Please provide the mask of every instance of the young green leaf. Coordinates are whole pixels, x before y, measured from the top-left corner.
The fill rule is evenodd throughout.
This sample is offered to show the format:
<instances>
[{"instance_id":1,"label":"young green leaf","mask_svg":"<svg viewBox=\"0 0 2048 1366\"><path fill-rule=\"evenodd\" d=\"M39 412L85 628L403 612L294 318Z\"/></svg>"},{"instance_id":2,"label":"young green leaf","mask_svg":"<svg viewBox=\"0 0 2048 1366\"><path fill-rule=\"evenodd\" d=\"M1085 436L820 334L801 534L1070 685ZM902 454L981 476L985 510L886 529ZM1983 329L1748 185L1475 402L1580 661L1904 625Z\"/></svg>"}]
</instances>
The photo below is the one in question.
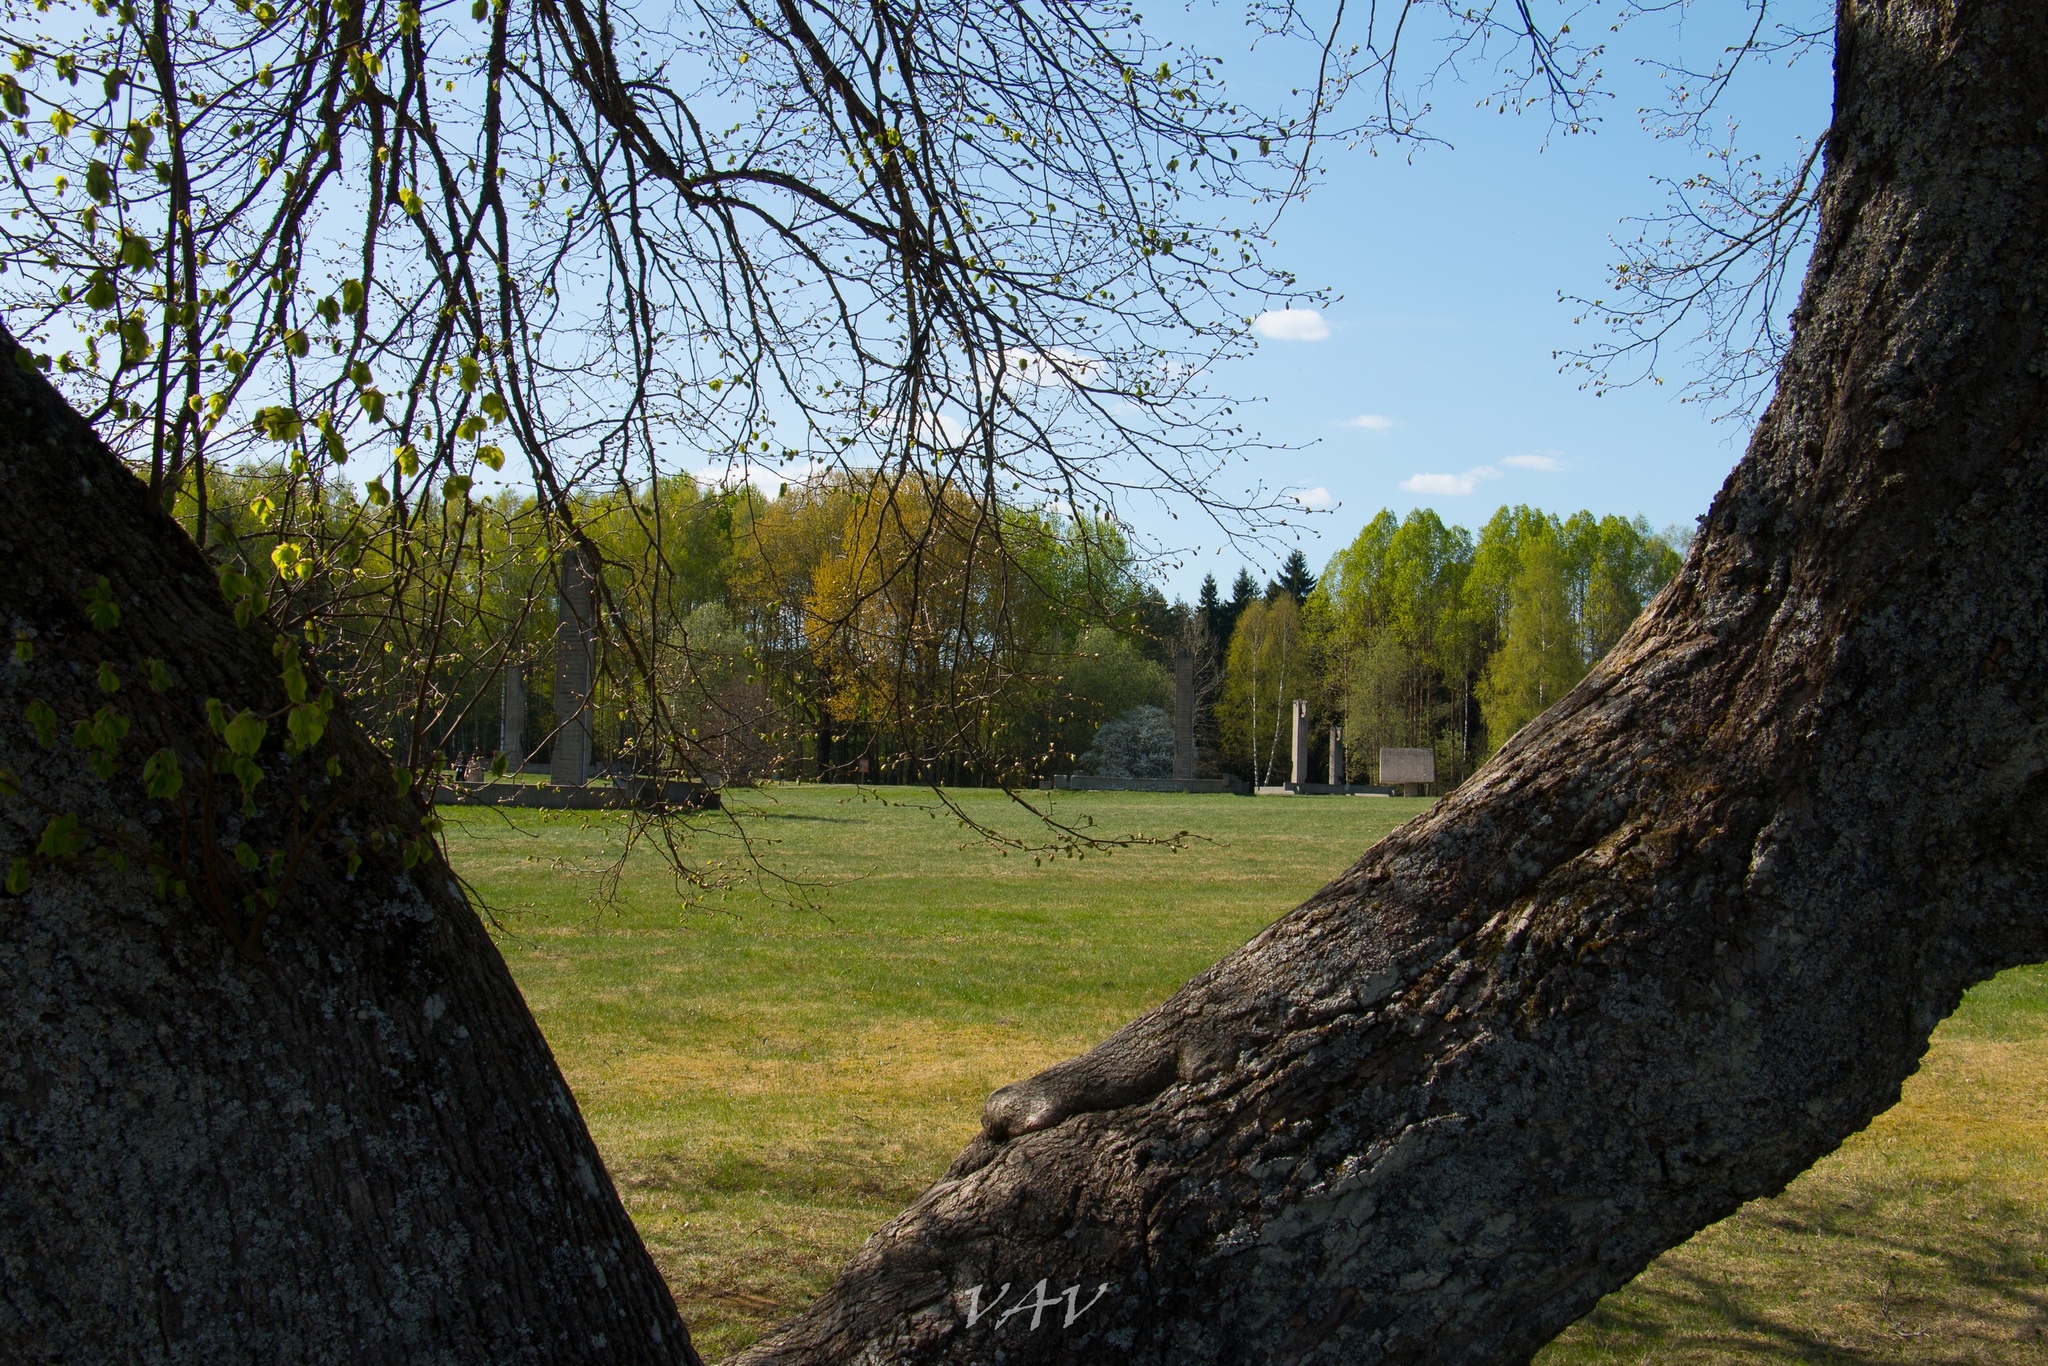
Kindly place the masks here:
<instances>
[{"instance_id":1,"label":"young green leaf","mask_svg":"<svg viewBox=\"0 0 2048 1366\"><path fill-rule=\"evenodd\" d=\"M280 577L288 581L307 578L312 570L312 561L304 553L302 546L297 543L288 541L281 543L272 550L271 560Z\"/></svg>"},{"instance_id":2,"label":"young green leaf","mask_svg":"<svg viewBox=\"0 0 2048 1366\"><path fill-rule=\"evenodd\" d=\"M120 607L113 601L110 580L102 574L88 595L87 602L88 615L95 630L108 633L118 625L120 618Z\"/></svg>"},{"instance_id":3,"label":"young green leaf","mask_svg":"<svg viewBox=\"0 0 2048 1366\"><path fill-rule=\"evenodd\" d=\"M254 416L253 427L258 435L276 441L290 441L298 439L303 430L303 423L298 413L291 408L279 406L268 406L258 409Z\"/></svg>"},{"instance_id":4,"label":"young green leaf","mask_svg":"<svg viewBox=\"0 0 2048 1366\"><path fill-rule=\"evenodd\" d=\"M66 813L53 816L47 824L39 842L36 853L47 858L73 858L85 848L89 836L80 830L77 816Z\"/></svg>"},{"instance_id":5,"label":"young green leaf","mask_svg":"<svg viewBox=\"0 0 2048 1366\"><path fill-rule=\"evenodd\" d=\"M231 752L245 758L253 757L259 750L267 733L268 722L246 708L226 724L223 737Z\"/></svg>"},{"instance_id":6,"label":"young green leaf","mask_svg":"<svg viewBox=\"0 0 2048 1366\"><path fill-rule=\"evenodd\" d=\"M145 790L150 797L162 800L175 800L182 790L184 780L177 755L170 748L162 748L145 760L142 771Z\"/></svg>"},{"instance_id":7,"label":"young green leaf","mask_svg":"<svg viewBox=\"0 0 2048 1366\"><path fill-rule=\"evenodd\" d=\"M146 270L155 266L155 253L146 238L123 228L121 232L120 261L133 270Z\"/></svg>"},{"instance_id":8,"label":"young green leaf","mask_svg":"<svg viewBox=\"0 0 2048 1366\"><path fill-rule=\"evenodd\" d=\"M329 709L325 702L328 694L324 693L319 701L299 704L292 707L287 717L287 725L295 751L302 752L315 746L324 734Z\"/></svg>"},{"instance_id":9,"label":"young green leaf","mask_svg":"<svg viewBox=\"0 0 2048 1366\"><path fill-rule=\"evenodd\" d=\"M39 745L46 750L54 748L58 726L57 716L49 704L39 698L31 700L26 710L26 717L36 735Z\"/></svg>"},{"instance_id":10,"label":"young green leaf","mask_svg":"<svg viewBox=\"0 0 2048 1366\"><path fill-rule=\"evenodd\" d=\"M240 785L244 797L242 808L245 815L254 815L254 793L257 786L265 777L263 770L253 760L246 757L230 755L230 769Z\"/></svg>"}]
</instances>

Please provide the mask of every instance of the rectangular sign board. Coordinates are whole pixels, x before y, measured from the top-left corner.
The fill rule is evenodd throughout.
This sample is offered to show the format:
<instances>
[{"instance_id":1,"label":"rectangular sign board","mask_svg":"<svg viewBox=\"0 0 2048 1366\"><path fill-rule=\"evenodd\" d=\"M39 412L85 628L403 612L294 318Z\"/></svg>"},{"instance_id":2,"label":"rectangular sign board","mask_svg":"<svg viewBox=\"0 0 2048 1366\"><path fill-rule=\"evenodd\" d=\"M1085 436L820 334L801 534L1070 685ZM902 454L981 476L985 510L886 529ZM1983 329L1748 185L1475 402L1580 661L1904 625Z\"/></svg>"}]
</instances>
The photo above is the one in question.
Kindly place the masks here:
<instances>
[{"instance_id":1,"label":"rectangular sign board","mask_svg":"<svg viewBox=\"0 0 2048 1366\"><path fill-rule=\"evenodd\" d=\"M1436 781L1435 753L1431 748L1392 748L1384 747L1380 749L1380 766L1379 783L1386 784L1431 783Z\"/></svg>"}]
</instances>

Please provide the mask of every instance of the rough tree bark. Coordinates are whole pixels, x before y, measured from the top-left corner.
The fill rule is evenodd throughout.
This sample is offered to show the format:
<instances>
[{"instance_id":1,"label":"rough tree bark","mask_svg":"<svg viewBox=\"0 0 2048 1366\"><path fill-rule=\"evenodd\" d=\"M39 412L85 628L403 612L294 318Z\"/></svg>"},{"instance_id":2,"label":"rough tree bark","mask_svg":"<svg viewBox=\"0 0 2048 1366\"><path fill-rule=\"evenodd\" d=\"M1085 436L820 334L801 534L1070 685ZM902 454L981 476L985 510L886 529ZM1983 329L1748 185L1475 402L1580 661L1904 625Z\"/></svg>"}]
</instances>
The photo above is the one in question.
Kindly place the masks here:
<instances>
[{"instance_id":1,"label":"rough tree bark","mask_svg":"<svg viewBox=\"0 0 2048 1366\"><path fill-rule=\"evenodd\" d=\"M186 843L193 899L158 899L146 871L93 854L36 860L26 891L0 903L0 1360L24 1362L698 1362L666 1288L620 1205L570 1094L491 941L437 855L407 869L399 849L420 836L420 813L397 794L389 768L339 715L318 747L294 760L280 752L281 718L254 759L264 768L255 818L243 819L238 780L218 777L211 856ZM21 794L0 802L0 867L38 847L53 814L133 849L153 838L177 855L177 802L146 799L137 761L165 746L180 755L185 811L197 813L214 753L205 699L268 714L288 705L280 659L265 628L239 629L200 553L40 377L17 368L14 340L0 331L0 613L31 641L32 659L0 664L0 764L19 778ZM242 954L227 936L249 930L252 908L201 884L276 885L227 857L235 843L307 851L257 948ZM107 705L129 718L112 778L97 777L71 731ZM47 749L25 717L39 700L59 724ZM149 656L169 666L161 697L147 688ZM91 621L95 595L119 609L118 624ZM102 662L120 690L99 687Z\"/></svg>"},{"instance_id":2,"label":"rough tree bark","mask_svg":"<svg viewBox=\"0 0 2048 1366\"><path fill-rule=\"evenodd\" d=\"M1666 1248L1788 1181L1896 1100L1934 1028L1968 985L2006 966L2048 957L2042 874L2048 835L2048 458L2043 376L2048 370L2048 8L2027 0L1844 0L1821 232L1776 398L1716 502L1683 573L1600 667L1456 794L1382 843L1310 901L1097 1049L991 1096L982 1135L913 1207L872 1238L823 1300L740 1358L747 1363L1519 1362Z\"/></svg>"}]
</instances>

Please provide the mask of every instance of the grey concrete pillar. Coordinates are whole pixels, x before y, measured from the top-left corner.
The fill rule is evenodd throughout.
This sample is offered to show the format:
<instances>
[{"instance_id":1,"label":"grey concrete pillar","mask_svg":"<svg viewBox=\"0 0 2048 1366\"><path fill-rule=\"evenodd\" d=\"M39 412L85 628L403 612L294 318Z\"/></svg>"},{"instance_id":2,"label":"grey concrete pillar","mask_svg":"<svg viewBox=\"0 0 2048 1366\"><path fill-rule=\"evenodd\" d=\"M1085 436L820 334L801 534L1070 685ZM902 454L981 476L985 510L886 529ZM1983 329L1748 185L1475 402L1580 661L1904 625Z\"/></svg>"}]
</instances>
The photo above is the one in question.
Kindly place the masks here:
<instances>
[{"instance_id":1,"label":"grey concrete pillar","mask_svg":"<svg viewBox=\"0 0 2048 1366\"><path fill-rule=\"evenodd\" d=\"M1340 787L1344 785L1346 777L1345 770L1343 740L1343 730L1342 726L1332 725L1330 732L1329 771L1329 784L1334 787Z\"/></svg>"},{"instance_id":2,"label":"grey concrete pillar","mask_svg":"<svg viewBox=\"0 0 2048 1366\"><path fill-rule=\"evenodd\" d=\"M1310 745L1308 718L1308 703L1304 700L1298 699L1293 702L1293 725L1292 732L1293 746L1290 784L1299 787L1308 784Z\"/></svg>"},{"instance_id":3,"label":"grey concrete pillar","mask_svg":"<svg viewBox=\"0 0 2048 1366\"><path fill-rule=\"evenodd\" d=\"M554 690L556 732L551 750L549 781L556 785L583 786L591 775L591 719L595 648L594 575L581 551L571 547L561 558L558 579L558 612Z\"/></svg>"},{"instance_id":4,"label":"grey concrete pillar","mask_svg":"<svg viewBox=\"0 0 2048 1366\"><path fill-rule=\"evenodd\" d=\"M1182 647L1176 653L1174 663L1175 690L1173 767L1172 775L1175 780L1189 780L1195 777L1195 657L1191 650Z\"/></svg>"},{"instance_id":5,"label":"grey concrete pillar","mask_svg":"<svg viewBox=\"0 0 2048 1366\"><path fill-rule=\"evenodd\" d=\"M516 773L526 758L525 734L528 714L527 689L522 665L507 663L502 681L501 731L500 748L511 771Z\"/></svg>"}]
</instances>

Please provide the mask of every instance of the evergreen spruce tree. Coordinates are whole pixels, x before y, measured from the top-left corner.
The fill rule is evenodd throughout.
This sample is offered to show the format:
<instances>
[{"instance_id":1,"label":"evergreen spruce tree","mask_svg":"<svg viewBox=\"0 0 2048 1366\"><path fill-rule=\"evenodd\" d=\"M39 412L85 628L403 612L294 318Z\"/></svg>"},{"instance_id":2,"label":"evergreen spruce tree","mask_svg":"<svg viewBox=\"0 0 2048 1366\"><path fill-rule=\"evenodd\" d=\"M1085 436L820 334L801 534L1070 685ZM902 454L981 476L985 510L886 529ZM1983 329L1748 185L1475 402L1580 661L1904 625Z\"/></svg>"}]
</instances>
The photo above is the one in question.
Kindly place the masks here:
<instances>
[{"instance_id":1,"label":"evergreen spruce tree","mask_svg":"<svg viewBox=\"0 0 2048 1366\"><path fill-rule=\"evenodd\" d=\"M1227 650L1229 640L1239 619L1250 604L1260 598L1260 592L1257 582L1247 569L1241 568L1234 580L1230 599L1225 605L1225 619L1219 641L1220 647Z\"/></svg>"},{"instance_id":2,"label":"evergreen spruce tree","mask_svg":"<svg viewBox=\"0 0 2048 1366\"><path fill-rule=\"evenodd\" d=\"M1199 592L1196 610L1211 639L1220 639L1224 632L1224 617L1225 609L1213 574L1205 575Z\"/></svg>"},{"instance_id":3,"label":"evergreen spruce tree","mask_svg":"<svg viewBox=\"0 0 2048 1366\"><path fill-rule=\"evenodd\" d=\"M1269 591L1268 597L1277 596L1277 591L1283 591L1292 596L1297 606L1305 604L1316 583L1316 576L1310 572L1304 553L1298 547L1287 558L1283 564L1280 574L1271 587L1274 591Z\"/></svg>"}]
</instances>

